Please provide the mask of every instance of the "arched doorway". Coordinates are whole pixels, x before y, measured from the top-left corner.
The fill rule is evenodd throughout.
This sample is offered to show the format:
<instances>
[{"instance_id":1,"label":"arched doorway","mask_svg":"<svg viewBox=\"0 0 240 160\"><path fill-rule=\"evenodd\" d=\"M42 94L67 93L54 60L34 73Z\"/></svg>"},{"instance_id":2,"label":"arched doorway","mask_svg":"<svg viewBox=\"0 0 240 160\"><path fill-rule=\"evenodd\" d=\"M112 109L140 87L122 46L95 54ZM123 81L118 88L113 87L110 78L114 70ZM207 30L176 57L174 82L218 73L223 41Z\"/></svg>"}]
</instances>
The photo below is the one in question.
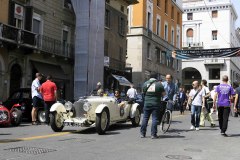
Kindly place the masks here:
<instances>
[{"instance_id":1,"label":"arched doorway","mask_svg":"<svg viewBox=\"0 0 240 160\"><path fill-rule=\"evenodd\" d=\"M19 64L15 64L11 67L10 74L10 94L17 89L21 87L22 73L21 66Z\"/></svg>"},{"instance_id":2,"label":"arched doorway","mask_svg":"<svg viewBox=\"0 0 240 160\"><path fill-rule=\"evenodd\" d=\"M196 69L191 67L189 67L184 69L183 69L182 73L182 77L183 85L186 91L187 90L193 89L192 88L192 82L195 81L199 81L199 84L202 79L201 73Z\"/></svg>"}]
</instances>

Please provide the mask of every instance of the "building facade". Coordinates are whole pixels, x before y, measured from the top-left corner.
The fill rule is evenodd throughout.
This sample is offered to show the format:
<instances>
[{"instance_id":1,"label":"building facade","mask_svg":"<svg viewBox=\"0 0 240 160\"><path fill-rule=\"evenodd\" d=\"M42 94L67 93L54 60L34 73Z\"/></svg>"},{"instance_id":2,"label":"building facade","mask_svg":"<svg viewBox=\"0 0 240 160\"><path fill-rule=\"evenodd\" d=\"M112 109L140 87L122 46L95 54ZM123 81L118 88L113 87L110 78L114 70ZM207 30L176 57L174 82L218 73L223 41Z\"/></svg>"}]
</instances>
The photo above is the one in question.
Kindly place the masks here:
<instances>
[{"instance_id":1,"label":"building facade","mask_svg":"<svg viewBox=\"0 0 240 160\"><path fill-rule=\"evenodd\" d=\"M127 38L128 42L127 55L127 63L130 63L132 67L132 76L133 82L137 88L141 88L142 85L145 80L148 79L151 73L157 73L160 77L164 78L166 74L171 74L175 80L180 80L181 74L181 61L172 58L171 55L172 51L177 49L181 49L182 39L182 0L140 0L139 4L129 7L129 30Z\"/></svg>"},{"instance_id":2,"label":"building facade","mask_svg":"<svg viewBox=\"0 0 240 160\"><path fill-rule=\"evenodd\" d=\"M75 27L75 18L73 10L72 11L71 1L65 0L40 1L28 0L0 0L0 89L0 99L4 100L15 90L19 88L24 88L31 87L32 80L35 78L35 73L38 72L42 73L46 76L51 74L58 87L59 98L72 99L73 95L72 91L73 89L73 46Z\"/></svg>"},{"instance_id":3,"label":"building facade","mask_svg":"<svg viewBox=\"0 0 240 160\"><path fill-rule=\"evenodd\" d=\"M235 27L235 23L238 17L234 7L230 0L211 0L207 1L197 0L183 0L183 7L184 11L183 18L183 37L183 43L182 45L183 49L212 49L227 48L240 47L239 35L239 31ZM239 57L235 57L233 58L223 58L186 60L182 60L183 78L182 76L183 82L186 88L190 88L193 80L197 80L206 79L208 82L210 88L217 84L221 83L221 77L224 75L228 75L231 83L240 80L240 72Z\"/></svg>"}]
</instances>

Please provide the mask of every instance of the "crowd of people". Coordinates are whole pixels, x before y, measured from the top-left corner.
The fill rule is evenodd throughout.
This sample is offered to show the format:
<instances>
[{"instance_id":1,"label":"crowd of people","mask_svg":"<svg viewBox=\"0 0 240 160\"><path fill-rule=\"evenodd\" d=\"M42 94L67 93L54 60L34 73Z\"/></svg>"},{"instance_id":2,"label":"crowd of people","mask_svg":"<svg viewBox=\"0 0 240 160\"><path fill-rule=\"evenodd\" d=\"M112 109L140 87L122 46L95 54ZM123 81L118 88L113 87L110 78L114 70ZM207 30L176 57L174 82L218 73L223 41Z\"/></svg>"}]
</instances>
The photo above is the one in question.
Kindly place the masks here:
<instances>
[{"instance_id":1,"label":"crowd of people","mask_svg":"<svg viewBox=\"0 0 240 160\"><path fill-rule=\"evenodd\" d=\"M234 107L235 116L238 116L240 109L240 100L239 96L240 92L240 88L237 83L234 83L233 88L228 82L228 76L224 75L222 78L222 83L217 86L213 86L213 89L210 91L207 85L207 81L203 79L200 84L197 80L192 82L192 89L185 92L185 90L183 87L179 87L172 82L172 76L168 74L166 77L166 81L158 80L156 74L152 74L149 80L145 82L143 86L144 102L144 114L141 126L140 133L142 138L146 137L147 126L150 116L152 116L151 138L153 139L158 138L157 133L157 127L161 122L162 117L165 111L166 107L172 111L175 105L180 110L180 114L184 114L185 109L189 109L191 114L191 123L190 130L194 130L199 131L201 127L205 127L205 121L208 120L211 127L215 127L215 123L211 114L215 111L218 116L219 126L221 135L227 136L226 131L227 131L229 115L231 108L232 104ZM168 106L164 105L163 101L168 101Z\"/></svg>"}]
</instances>

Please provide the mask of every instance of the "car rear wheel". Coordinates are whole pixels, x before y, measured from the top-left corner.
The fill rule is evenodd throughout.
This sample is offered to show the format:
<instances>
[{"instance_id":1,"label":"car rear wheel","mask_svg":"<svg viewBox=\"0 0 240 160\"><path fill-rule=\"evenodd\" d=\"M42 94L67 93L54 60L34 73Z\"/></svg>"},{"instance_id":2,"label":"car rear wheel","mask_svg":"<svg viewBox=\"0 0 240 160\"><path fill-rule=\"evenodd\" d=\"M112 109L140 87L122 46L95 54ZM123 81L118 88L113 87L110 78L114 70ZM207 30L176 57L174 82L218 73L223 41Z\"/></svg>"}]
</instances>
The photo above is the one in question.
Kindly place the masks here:
<instances>
[{"instance_id":1,"label":"car rear wheel","mask_svg":"<svg viewBox=\"0 0 240 160\"><path fill-rule=\"evenodd\" d=\"M19 126L22 120L22 112L19 110L15 108L14 108L11 113L11 118L12 116L11 123L13 126Z\"/></svg>"},{"instance_id":2,"label":"car rear wheel","mask_svg":"<svg viewBox=\"0 0 240 160\"><path fill-rule=\"evenodd\" d=\"M131 119L132 125L132 126L136 127L139 126L140 121L141 117L141 112L138 106L136 109L136 110L134 118Z\"/></svg>"},{"instance_id":3,"label":"car rear wheel","mask_svg":"<svg viewBox=\"0 0 240 160\"><path fill-rule=\"evenodd\" d=\"M108 129L109 125L110 118L108 109L106 108L104 108L102 112L100 114L96 114L96 130L99 135L105 134L106 130Z\"/></svg>"},{"instance_id":4,"label":"car rear wheel","mask_svg":"<svg viewBox=\"0 0 240 160\"><path fill-rule=\"evenodd\" d=\"M38 113L38 121L41 123L45 123L46 121L46 115L44 110L39 110Z\"/></svg>"},{"instance_id":5,"label":"car rear wheel","mask_svg":"<svg viewBox=\"0 0 240 160\"><path fill-rule=\"evenodd\" d=\"M62 115L57 113L58 112L52 112L50 115L50 125L53 131L57 132L61 132L62 131L64 127Z\"/></svg>"}]
</instances>

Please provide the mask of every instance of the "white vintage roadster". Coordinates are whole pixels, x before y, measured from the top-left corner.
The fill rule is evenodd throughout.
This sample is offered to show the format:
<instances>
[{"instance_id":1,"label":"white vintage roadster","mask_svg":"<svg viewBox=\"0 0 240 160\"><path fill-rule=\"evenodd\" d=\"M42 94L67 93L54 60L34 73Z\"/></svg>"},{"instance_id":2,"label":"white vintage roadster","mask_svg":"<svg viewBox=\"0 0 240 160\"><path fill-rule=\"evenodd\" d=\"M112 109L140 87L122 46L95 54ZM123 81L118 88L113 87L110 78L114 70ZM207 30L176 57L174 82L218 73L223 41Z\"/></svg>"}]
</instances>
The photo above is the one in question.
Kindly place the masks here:
<instances>
[{"instance_id":1,"label":"white vintage roadster","mask_svg":"<svg viewBox=\"0 0 240 160\"><path fill-rule=\"evenodd\" d=\"M70 102L66 102L65 104L59 103L55 103L50 109L51 114L50 115L50 125L54 132L59 132L63 130L64 126L68 125L72 126L89 127L96 127L97 134L104 134L110 125L115 123L131 121L133 126L138 126L140 121L141 114L140 107L138 103L132 103L127 101L123 101L120 105L114 97L106 97L90 96L88 97L81 98L73 104Z\"/></svg>"}]
</instances>

